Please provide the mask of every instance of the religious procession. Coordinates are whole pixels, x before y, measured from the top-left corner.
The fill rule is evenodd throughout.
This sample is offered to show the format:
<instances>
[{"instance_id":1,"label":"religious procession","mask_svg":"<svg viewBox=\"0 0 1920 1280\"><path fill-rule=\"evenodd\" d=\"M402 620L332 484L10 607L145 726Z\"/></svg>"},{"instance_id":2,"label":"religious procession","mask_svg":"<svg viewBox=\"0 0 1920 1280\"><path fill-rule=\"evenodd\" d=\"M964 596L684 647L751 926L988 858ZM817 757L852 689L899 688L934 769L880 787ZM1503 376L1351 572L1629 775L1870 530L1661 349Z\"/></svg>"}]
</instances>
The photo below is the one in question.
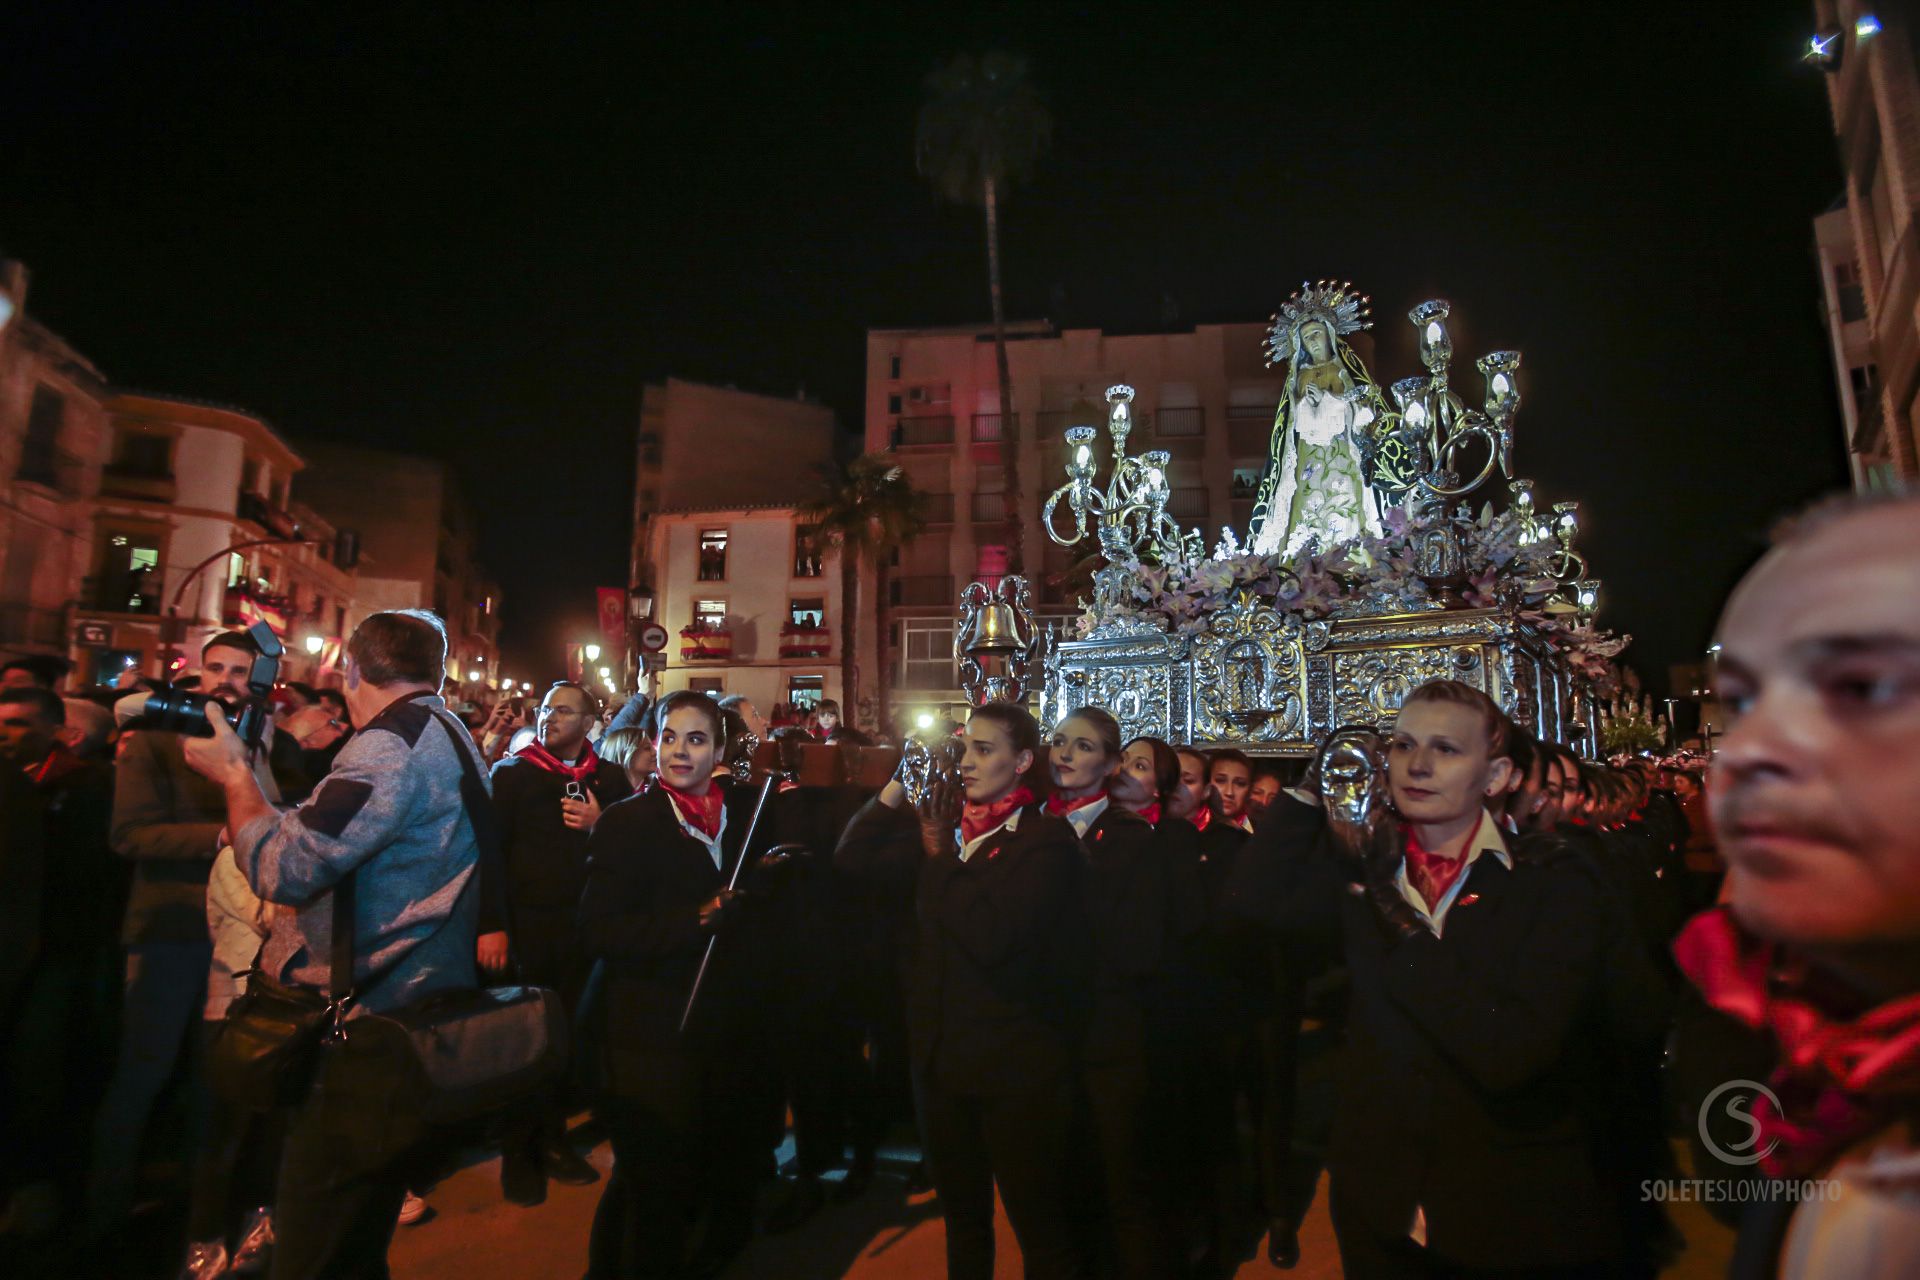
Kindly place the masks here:
<instances>
[{"instance_id":1,"label":"religious procession","mask_svg":"<svg viewBox=\"0 0 1920 1280\"><path fill-rule=\"evenodd\" d=\"M507 282L515 325L489 348L471 262L507 259L437 220L409 242L430 271L438 237L490 251L462 257L429 301L394 285L393 324L328 313L312 364L243 370L173 334L168 358L233 379L265 403L332 405L343 367L404 402L447 325L507 365L445 435L340 412L337 427L287 429L226 401L134 389L101 371L27 303L24 263L0 254L0 1274L118 1280L1886 1280L1920 1275L1920 384L1911 275L1920 13L1823 0L1783 62L1826 88L1844 195L1814 221L1822 329L1806 344L1718 280L1746 367L1708 376L1706 339L1679 374L1666 350L1698 317L1649 315L1634 278L1650 248L1516 169L1471 92L1445 106L1504 171L1520 267L1486 256L1488 282L1417 217L1392 239L1360 229L1445 183L1408 159L1335 218L1304 175L1345 174L1347 135L1303 138L1298 167L1228 180L1250 148L1213 137L1204 86L1271 92L1170 33L1166 61L1186 71L1156 89L1117 33L1092 37L1103 56L1064 85L1133 84L1176 141L1166 160L1273 196L1285 246L1251 246L1196 319L1081 324L1064 284L1044 320L1004 315L1000 218L1053 141L1024 58L956 54L925 80L914 166L944 200L977 204L985 228L992 323L946 322L940 258L883 199L838 201L826 229L799 191L868 181L834 92L903 57L900 33L847 37L788 121L745 147L772 167L737 190L706 166L713 140L649 98L649 134L693 209L630 276L671 320L599 314L587 339L554 318L604 290L604 262L627 242L612 190L520 212L526 263L571 283ZM413 55L445 47L532 68L555 31L567 72L528 70L544 94L594 113L616 99L579 58L581 26L399 39L395 67L344 27L336 56L311 64L293 32L194 34L182 66L217 72L270 37L282 70L324 65L379 99L429 113L428 85L464 86ZM1005 256L1070 277L1081 237L1118 257L1088 210L1143 226L1195 213L1120 185L1010 205L1043 239ZM655 344L611 452L550 424L595 422L592 397L554 389L613 332ZM792 40L770 15L710 67L657 69L704 119ZM865 372L819 400L741 352L865 341ZM1795 436L1781 388L1836 393L1844 459ZM50 186L18 216L33 249L86 279ZM739 299L775 225L784 319ZM1756 211L1744 168L1722 198L1782 260L1805 250ZM896 295L861 275L849 244L894 251L920 274ZM1569 116L1599 93L1514 79L1516 98ZM1290 285L1305 261L1380 263L1376 299L1343 274ZM1583 135L1556 171L1569 190L1592 163L1642 172ZM1807 113L1766 75L1724 73L1780 120ZM1033 17L1035 39L1069 65L1081 23ZM789 242L808 237L835 280L809 295ZM1570 32L1541 26L1557 74L1586 73ZM1382 58L1454 48L1436 34L1382 36ZM654 33L610 19L595 42L637 51ZM1703 434L1649 466L1622 443ZM483 170L525 120L485 119ZM238 106L192 148L242 146ZM1211 277L1173 249L1140 276ZM114 358L135 371L152 326L129 327ZM586 181L545 151L540 191ZM1434 107L1423 80L1399 79L1410 119ZM99 109L134 130L144 93Z\"/></svg>"}]
</instances>

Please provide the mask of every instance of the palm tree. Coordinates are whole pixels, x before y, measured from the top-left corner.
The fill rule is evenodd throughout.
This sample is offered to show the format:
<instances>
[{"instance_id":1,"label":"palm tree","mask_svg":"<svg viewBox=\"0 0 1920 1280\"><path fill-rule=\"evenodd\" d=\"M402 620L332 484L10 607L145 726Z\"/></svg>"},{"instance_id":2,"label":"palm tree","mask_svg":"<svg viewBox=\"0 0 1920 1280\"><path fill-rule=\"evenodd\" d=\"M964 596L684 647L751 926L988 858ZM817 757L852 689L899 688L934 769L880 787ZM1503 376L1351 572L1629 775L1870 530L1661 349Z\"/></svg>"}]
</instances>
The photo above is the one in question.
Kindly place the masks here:
<instances>
[{"instance_id":1,"label":"palm tree","mask_svg":"<svg viewBox=\"0 0 1920 1280\"><path fill-rule=\"evenodd\" d=\"M914 489L898 464L883 454L866 454L829 473L828 487L817 499L799 508L800 520L816 526L823 545L840 550L841 600L840 634L843 694L847 719L852 720L858 705L855 597L860 560L868 562L877 653L885 654L885 578L887 562L893 552L917 536L925 528L924 495ZM884 731L889 726L884 662L877 681L879 726Z\"/></svg>"},{"instance_id":2,"label":"palm tree","mask_svg":"<svg viewBox=\"0 0 1920 1280\"><path fill-rule=\"evenodd\" d=\"M1018 425L1013 415L1001 277L998 208L1002 192L1010 182L1027 178L1051 134L1052 122L1028 76L1026 59L991 51L976 59L963 53L929 75L916 133L916 167L944 198L959 203L980 203L985 215L991 305L997 364L1003 464L1010 501L1005 506L1009 572L1022 573L1024 548L1023 499L1018 470Z\"/></svg>"}]
</instances>

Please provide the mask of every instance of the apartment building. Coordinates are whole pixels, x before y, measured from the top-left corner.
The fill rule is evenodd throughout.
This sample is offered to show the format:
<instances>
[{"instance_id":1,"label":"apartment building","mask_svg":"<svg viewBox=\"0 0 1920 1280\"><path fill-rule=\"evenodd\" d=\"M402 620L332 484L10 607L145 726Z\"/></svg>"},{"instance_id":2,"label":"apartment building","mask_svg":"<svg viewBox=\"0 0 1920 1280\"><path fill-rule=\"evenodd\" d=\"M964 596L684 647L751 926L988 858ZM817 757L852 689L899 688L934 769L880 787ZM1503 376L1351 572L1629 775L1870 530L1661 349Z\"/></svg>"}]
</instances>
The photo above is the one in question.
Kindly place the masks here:
<instances>
[{"instance_id":1,"label":"apartment building","mask_svg":"<svg viewBox=\"0 0 1920 1280\"><path fill-rule=\"evenodd\" d=\"M1822 62L1846 180L1843 209L1852 234L1850 252L1826 214L1815 225L1843 405L1850 413L1847 440L1856 486L1867 488L1920 477L1920 455L1915 432L1920 419L1920 327L1915 321L1920 301L1920 228L1914 216L1920 197L1920 35L1907 5L1876 5L1857 0L1815 0L1816 37L1830 53Z\"/></svg>"},{"instance_id":2,"label":"apartment building","mask_svg":"<svg viewBox=\"0 0 1920 1280\"><path fill-rule=\"evenodd\" d=\"M1076 555L1050 540L1039 524L1043 502L1066 478L1065 429L1083 424L1099 428L1100 456L1106 456L1107 387L1123 383L1136 389L1129 454L1160 449L1171 454L1169 513L1213 542L1225 524L1244 535L1267 454L1283 377L1263 365L1263 322L1203 325L1182 332L1123 334L1026 322L1008 326L1013 418L1017 426L1019 493L1011 492L1002 453L1008 422L1001 417L995 355L990 328L876 329L868 333L864 447L895 456L917 489L929 495L930 526L891 566L882 662L861 665L891 681L894 705L933 709L959 703L951 644L957 593L970 580L992 582L1010 570L1005 518L1015 510L1025 532L1025 569L1043 617L1062 618L1075 614L1076 590L1062 580ZM862 634L863 653L877 640L869 627Z\"/></svg>"},{"instance_id":3,"label":"apartment building","mask_svg":"<svg viewBox=\"0 0 1920 1280\"><path fill-rule=\"evenodd\" d=\"M682 689L747 696L770 717L782 706L802 715L824 697L840 701L843 609L838 553L821 547L791 505L657 511L651 517L646 555L655 572L655 618L669 631L669 646L655 661L650 689L655 696Z\"/></svg>"}]
</instances>

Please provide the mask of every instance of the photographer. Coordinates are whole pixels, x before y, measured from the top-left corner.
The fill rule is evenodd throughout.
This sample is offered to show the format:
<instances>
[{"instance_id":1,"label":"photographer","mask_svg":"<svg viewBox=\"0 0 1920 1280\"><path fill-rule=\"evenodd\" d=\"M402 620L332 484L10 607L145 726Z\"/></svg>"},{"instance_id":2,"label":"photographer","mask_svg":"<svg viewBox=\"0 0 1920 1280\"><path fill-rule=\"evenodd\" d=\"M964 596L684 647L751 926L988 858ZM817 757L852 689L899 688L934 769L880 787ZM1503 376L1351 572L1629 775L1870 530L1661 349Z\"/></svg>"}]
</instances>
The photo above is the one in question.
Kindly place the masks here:
<instances>
[{"instance_id":1,"label":"photographer","mask_svg":"<svg viewBox=\"0 0 1920 1280\"><path fill-rule=\"evenodd\" d=\"M134 1173L151 1110L184 1054L189 1060L184 1094L199 1112L198 1036L190 1034L200 1020L211 953L205 906L208 878L226 815L223 793L187 766L181 734L138 726L123 741L115 782L110 839L114 851L135 864L121 939L126 948L126 979L120 1043L113 1077L96 1118L89 1204L89 1230L97 1239L111 1239L130 1210ZM240 705L259 649L244 631L216 634L202 649L199 689L229 708ZM280 793L263 759L253 766L265 803L277 802Z\"/></svg>"},{"instance_id":2,"label":"photographer","mask_svg":"<svg viewBox=\"0 0 1920 1280\"><path fill-rule=\"evenodd\" d=\"M216 710L208 708L213 735L186 743L184 757L192 769L219 785L239 869L262 899L294 909L277 919L258 965L261 975L283 985L326 991L329 985L334 891L353 874L354 998L348 1016L391 1010L440 991L475 985L477 839L462 794L463 754L477 762L477 749L438 695L447 656L444 628L433 614L412 610L373 614L349 638L345 695L356 731L313 797L290 813L278 814L248 764L248 749ZM317 1086L288 1114L275 1210L277 1274L378 1274L405 1192L407 1147L418 1138L406 1115L386 1111L385 1100L344 1090L334 1068L350 1055L325 1058Z\"/></svg>"}]
</instances>

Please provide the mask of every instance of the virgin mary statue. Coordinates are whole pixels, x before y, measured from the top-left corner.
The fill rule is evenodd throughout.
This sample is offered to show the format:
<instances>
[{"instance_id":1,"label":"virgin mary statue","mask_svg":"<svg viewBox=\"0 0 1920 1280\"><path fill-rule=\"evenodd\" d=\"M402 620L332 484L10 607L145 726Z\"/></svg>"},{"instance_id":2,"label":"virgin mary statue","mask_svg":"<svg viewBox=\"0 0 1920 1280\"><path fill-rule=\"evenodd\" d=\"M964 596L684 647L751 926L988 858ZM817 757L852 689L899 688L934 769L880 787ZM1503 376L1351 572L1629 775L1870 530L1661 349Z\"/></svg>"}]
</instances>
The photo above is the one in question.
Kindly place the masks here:
<instances>
[{"instance_id":1,"label":"virgin mary statue","mask_svg":"<svg viewBox=\"0 0 1920 1280\"><path fill-rule=\"evenodd\" d=\"M1257 494L1249 534L1251 551L1294 559L1316 545L1323 549L1359 536L1382 532L1380 504L1366 480L1361 444L1370 425L1384 417L1385 403L1363 364L1341 337L1369 326L1365 298L1349 292L1350 286L1323 282L1296 292L1276 317L1267 341L1269 365L1285 363L1289 369L1270 440L1270 457Z\"/></svg>"}]
</instances>

